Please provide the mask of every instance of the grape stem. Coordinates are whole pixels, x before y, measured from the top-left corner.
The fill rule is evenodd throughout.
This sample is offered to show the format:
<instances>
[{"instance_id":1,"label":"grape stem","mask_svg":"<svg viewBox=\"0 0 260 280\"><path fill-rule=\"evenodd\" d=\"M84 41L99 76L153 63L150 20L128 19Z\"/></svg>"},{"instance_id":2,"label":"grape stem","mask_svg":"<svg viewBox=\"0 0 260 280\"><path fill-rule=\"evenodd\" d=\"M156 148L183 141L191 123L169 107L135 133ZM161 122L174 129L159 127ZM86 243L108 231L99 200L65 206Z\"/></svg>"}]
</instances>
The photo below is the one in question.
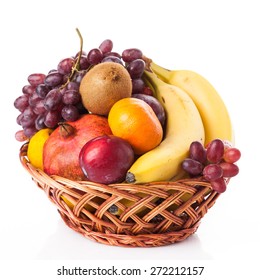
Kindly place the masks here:
<instances>
[{"instance_id":1,"label":"grape stem","mask_svg":"<svg viewBox=\"0 0 260 280\"><path fill-rule=\"evenodd\" d=\"M83 48L83 38L78 28L76 28L76 31L80 39L80 49L79 54L77 58L77 60L73 68L72 69L72 73L74 70L74 72L79 70L80 63L80 59L82 54Z\"/></svg>"},{"instance_id":2,"label":"grape stem","mask_svg":"<svg viewBox=\"0 0 260 280\"><path fill-rule=\"evenodd\" d=\"M65 84L64 84L59 88L61 89L65 88L67 85L72 79L76 71L77 73L80 69L80 60L82 55L83 47L83 38L78 28L76 28L76 31L80 39L80 49L76 62L72 68L71 72Z\"/></svg>"}]
</instances>

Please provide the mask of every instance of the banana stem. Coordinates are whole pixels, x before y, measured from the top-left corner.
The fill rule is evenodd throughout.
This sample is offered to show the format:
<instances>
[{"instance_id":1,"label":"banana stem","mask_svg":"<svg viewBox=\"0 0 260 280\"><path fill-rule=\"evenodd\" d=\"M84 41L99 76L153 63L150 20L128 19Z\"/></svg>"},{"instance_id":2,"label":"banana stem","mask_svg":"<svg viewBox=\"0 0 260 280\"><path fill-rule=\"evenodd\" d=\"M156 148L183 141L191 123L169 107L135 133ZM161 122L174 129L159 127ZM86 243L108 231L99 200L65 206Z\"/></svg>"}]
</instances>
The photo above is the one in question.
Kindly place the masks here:
<instances>
[{"instance_id":1,"label":"banana stem","mask_svg":"<svg viewBox=\"0 0 260 280\"><path fill-rule=\"evenodd\" d=\"M158 65L153 62L151 62L150 65L151 70L157 75L164 81L166 81L170 79L171 71L162 67Z\"/></svg>"}]
</instances>

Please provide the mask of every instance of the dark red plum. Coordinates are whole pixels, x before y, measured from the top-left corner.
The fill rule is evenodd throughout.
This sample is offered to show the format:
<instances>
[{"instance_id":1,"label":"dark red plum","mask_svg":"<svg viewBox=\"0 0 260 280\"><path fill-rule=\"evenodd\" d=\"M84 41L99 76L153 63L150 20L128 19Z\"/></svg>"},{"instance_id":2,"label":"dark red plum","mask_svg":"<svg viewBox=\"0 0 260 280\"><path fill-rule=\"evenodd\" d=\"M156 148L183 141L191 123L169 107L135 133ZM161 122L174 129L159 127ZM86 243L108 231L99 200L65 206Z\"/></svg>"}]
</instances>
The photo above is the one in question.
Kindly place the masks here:
<instances>
[{"instance_id":1,"label":"dark red plum","mask_svg":"<svg viewBox=\"0 0 260 280\"><path fill-rule=\"evenodd\" d=\"M160 102L154 97L152 96L140 93L136 93L138 94L132 94L132 97L135 98L140 99L146 102L152 108L160 122L163 128L165 121L166 117L164 109Z\"/></svg>"}]
</instances>

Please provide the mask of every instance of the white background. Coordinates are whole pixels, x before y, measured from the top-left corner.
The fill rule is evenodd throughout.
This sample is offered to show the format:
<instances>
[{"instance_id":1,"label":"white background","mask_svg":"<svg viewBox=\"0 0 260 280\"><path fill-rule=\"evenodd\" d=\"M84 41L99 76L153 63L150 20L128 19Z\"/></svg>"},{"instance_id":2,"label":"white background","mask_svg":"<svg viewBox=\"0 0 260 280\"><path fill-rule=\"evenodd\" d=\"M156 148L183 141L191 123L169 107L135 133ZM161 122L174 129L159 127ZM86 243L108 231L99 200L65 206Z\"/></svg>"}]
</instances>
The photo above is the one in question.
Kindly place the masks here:
<instances>
[{"instance_id":1,"label":"white background","mask_svg":"<svg viewBox=\"0 0 260 280\"><path fill-rule=\"evenodd\" d=\"M31 274L39 279L55 279L56 269L67 261L67 265L115 265L125 261L129 265L192 265L201 264L207 268L207 278L246 276L250 279L257 279L257 259L260 248L259 173L259 133L260 105L258 97L260 93L260 53L259 32L260 22L258 1L191 1L142 1L138 0L124 1L82 1L78 0L68 1L17 1L9 0L1 3L0 16L0 58L1 141L0 232L0 246L1 272L7 280L19 275L23 279ZM46 72L56 67L61 59L75 54L79 49L79 41L75 30L78 26L84 38L84 51L98 46L103 40L109 38L113 40L115 51L122 52L125 48L137 47L159 64L169 69L187 69L194 70L205 76L217 89L228 107L232 119L236 137L236 146L242 151L242 158L239 163L240 174L231 180L227 190L203 219L197 233L185 241L180 243L158 248L126 248L106 246L86 239L65 226L55 208L48 200L44 193L32 182L30 177L21 166L18 158L20 143L15 141L14 134L20 127L15 123L18 112L13 106L13 101L20 95L23 85L27 84L27 75L36 72Z\"/></svg>"}]
</instances>

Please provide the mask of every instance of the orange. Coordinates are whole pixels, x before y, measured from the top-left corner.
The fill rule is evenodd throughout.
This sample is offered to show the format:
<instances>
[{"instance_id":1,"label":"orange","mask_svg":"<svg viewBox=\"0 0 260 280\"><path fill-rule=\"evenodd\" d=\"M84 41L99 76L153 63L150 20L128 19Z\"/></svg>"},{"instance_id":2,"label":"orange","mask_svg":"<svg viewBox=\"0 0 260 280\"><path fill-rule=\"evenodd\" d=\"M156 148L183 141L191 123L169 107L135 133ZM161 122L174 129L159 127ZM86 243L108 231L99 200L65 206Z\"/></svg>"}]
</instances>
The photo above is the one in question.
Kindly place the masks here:
<instances>
[{"instance_id":1,"label":"orange","mask_svg":"<svg viewBox=\"0 0 260 280\"><path fill-rule=\"evenodd\" d=\"M152 108L144 101L139 99L133 98L123 98L115 103L112 107L109 113L108 118L109 125L111 129L113 134L126 140L132 147L137 155L143 154L159 145L162 140L163 134L162 126L159 121Z\"/></svg>"}]
</instances>

